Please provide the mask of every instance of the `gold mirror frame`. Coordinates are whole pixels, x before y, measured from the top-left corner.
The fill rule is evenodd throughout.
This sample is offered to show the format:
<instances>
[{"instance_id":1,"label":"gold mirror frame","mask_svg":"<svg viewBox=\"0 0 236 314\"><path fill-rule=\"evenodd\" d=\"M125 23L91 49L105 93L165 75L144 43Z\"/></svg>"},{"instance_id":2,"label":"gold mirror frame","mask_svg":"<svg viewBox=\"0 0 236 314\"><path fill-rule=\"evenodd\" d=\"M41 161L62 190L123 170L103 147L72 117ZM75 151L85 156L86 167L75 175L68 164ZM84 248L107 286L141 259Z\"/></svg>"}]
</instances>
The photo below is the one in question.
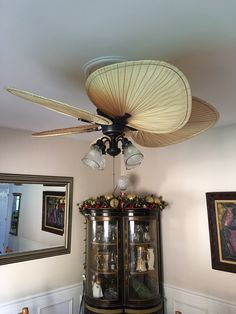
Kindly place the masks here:
<instances>
[{"instance_id":1,"label":"gold mirror frame","mask_svg":"<svg viewBox=\"0 0 236 314\"><path fill-rule=\"evenodd\" d=\"M6 254L0 254L0 265L3 265L13 263L42 258L66 254L69 254L71 249L71 238L72 216L73 185L73 177L52 176L36 175L16 174L4 173L0 173L0 183L11 184L9 183L22 184L41 184L47 186L57 186L55 187L65 186L66 203L65 234L65 241L64 245L59 246L40 249L18 252L10 252Z\"/></svg>"}]
</instances>

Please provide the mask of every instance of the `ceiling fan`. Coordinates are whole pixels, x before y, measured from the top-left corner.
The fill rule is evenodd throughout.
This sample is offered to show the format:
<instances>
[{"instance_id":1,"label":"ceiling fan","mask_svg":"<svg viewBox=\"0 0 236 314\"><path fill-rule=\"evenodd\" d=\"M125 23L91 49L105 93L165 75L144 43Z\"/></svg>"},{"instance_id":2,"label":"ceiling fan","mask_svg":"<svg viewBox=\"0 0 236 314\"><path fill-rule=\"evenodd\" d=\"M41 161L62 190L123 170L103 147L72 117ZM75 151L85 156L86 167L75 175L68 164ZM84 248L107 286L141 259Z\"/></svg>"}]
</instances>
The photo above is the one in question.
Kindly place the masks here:
<instances>
[{"instance_id":1,"label":"ceiling fan","mask_svg":"<svg viewBox=\"0 0 236 314\"><path fill-rule=\"evenodd\" d=\"M79 126L33 133L36 137L84 133L86 132L101 131L104 135L91 145L91 150L83 159L84 163L96 169L104 169L106 153L114 157L120 153L119 143L121 143L127 170L131 169L140 164L143 158L142 154L131 142L127 136L140 145L148 147L160 147L178 143L190 138L206 130L215 124L219 117L217 109L198 98L192 97L189 84L183 73L174 66L162 61L142 60L120 62L102 67L91 73L87 78L85 87L88 96L97 109L97 114L92 113L69 105L64 103L21 90L13 88L6 88L10 93L40 105L46 108L75 118L89 124Z\"/></svg>"}]
</instances>

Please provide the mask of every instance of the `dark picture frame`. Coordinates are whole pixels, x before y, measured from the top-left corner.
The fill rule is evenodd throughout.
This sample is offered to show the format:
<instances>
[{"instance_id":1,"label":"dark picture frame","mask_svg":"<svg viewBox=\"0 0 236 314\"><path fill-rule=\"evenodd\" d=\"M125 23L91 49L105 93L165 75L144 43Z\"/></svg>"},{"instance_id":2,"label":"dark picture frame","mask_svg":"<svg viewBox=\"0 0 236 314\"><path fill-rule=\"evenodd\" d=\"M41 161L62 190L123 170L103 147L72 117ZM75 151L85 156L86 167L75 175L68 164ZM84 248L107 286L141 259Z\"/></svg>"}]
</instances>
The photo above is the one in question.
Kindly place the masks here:
<instances>
[{"instance_id":1,"label":"dark picture frame","mask_svg":"<svg viewBox=\"0 0 236 314\"><path fill-rule=\"evenodd\" d=\"M62 235L64 234L64 230L65 208L65 192L51 191L43 191L43 198L42 219L42 230L48 232L54 233L55 234Z\"/></svg>"},{"instance_id":2,"label":"dark picture frame","mask_svg":"<svg viewBox=\"0 0 236 314\"><path fill-rule=\"evenodd\" d=\"M211 250L212 268L219 270L236 273L236 192L207 192L206 196L208 215L209 229Z\"/></svg>"}]
</instances>

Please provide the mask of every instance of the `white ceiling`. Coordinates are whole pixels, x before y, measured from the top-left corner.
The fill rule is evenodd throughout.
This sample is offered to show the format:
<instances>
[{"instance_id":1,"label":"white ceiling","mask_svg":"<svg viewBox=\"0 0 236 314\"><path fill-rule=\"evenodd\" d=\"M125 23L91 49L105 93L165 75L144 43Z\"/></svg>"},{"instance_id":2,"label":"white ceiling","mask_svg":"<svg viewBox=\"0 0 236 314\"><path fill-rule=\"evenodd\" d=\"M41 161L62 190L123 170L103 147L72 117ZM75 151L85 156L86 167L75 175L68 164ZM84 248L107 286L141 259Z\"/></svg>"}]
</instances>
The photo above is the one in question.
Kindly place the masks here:
<instances>
[{"instance_id":1,"label":"white ceiling","mask_svg":"<svg viewBox=\"0 0 236 314\"><path fill-rule=\"evenodd\" d=\"M33 131L37 131L79 125L76 120L47 110L7 93L3 88L7 86L26 90L95 112L95 108L88 99L84 89L85 77L83 71L83 65L93 58L105 56L122 56L132 60L145 59L151 59L167 61L176 65L183 71L189 80L193 95L201 98L215 106L220 114L220 120L217 125L224 125L236 123L236 111L235 107L236 91L236 0L216 0L118 0L42 0L38 1L26 0L0 0L0 36L1 40L0 59L0 126Z\"/></svg>"}]
</instances>

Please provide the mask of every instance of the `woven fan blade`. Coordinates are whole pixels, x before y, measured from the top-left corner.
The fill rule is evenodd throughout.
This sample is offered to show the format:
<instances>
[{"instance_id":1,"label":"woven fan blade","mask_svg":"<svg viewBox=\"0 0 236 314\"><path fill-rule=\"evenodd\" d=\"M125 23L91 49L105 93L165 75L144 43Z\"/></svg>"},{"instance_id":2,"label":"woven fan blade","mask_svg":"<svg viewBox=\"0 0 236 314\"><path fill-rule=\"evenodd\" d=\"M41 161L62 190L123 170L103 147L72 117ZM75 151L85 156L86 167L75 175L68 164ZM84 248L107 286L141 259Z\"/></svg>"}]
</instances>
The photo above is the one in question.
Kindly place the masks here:
<instances>
[{"instance_id":1,"label":"woven fan blade","mask_svg":"<svg viewBox=\"0 0 236 314\"><path fill-rule=\"evenodd\" d=\"M113 117L122 116L126 113L130 114L127 125L136 129L143 131L155 133L167 133L175 131L183 127L187 122L190 116L191 110L191 101L192 103L190 88L187 80L183 74L175 67L167 63L159 61L154 61L145 60L141 61L130 61L106 66L95 71L89 76L86 82L86 87L87 93L92 102L103 112L109 116Z\"/></svg>"},{"instance_id":2,"label":"woven fan blade","mask_svg":"<svg viewBox=\"0 0 236 314\"><path fill-rule=\"evenodd\" d=\"M84 133L96 131L99 131L101 127L98 125L85 125L81 126L67 128L57 129L39 132L33 133L32 136L35 137L44 137L57 136L75 134Z\"/></svg>"},{"instance_id":3,"label":"woven fan blade","mask_svg":"<svg viewBox=\"0 0 236 314\"><path fill-rule=\"evenodd\" d=\"M211 127L218 121L219 115L216 109L199 98L193 97L192 104L192 110L190 118L186 125L181 129L177 131L167 134L157 134L139 131L134 131L129 132L129 136L131 136L135 142L142 146L149 147L161 147L178 143L182 142L205 131Z\"/></svg>"},{"instance_id":4,"label":"woven fan blade","mask_svg":"<svg viewBox=\"0 0 236 314\"><path fill-rule=\"evenodd\" d=\"M85 120L89 122L97 123L103 125L109 125L113 122L109 119L99 115L93 114L85 110L80 109L58 101L47 98L34 94L33 93L21 90L12 88L6 88L7 91L17 96L30 101L34 103L36 103L46 108L60 113L69 116L79 119L81 119Z\"/></svg>"}]
</instances>

